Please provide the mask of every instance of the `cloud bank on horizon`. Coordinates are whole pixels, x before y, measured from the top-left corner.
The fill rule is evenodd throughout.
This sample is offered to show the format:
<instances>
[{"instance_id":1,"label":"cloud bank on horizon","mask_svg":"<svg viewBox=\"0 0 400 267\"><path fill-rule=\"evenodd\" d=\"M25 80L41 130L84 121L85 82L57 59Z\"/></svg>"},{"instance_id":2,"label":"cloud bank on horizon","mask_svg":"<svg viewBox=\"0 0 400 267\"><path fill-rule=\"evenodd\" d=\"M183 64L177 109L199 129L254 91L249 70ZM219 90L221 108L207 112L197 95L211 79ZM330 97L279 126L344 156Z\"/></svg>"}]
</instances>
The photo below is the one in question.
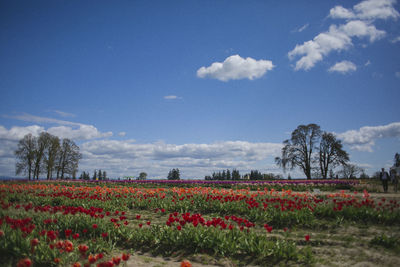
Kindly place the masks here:
<instances>
[{"instance_id":1,"label":"cloud bank on horizon","mask_svg":"<svg viewBox=\"0 0 400 267\"><path fill-rule=\"evenodd\" d=\"M226 141L198 144L193 143L183 144L169 144L161 142L142 144L137 143L133 140L117 140L109 139L113 132L101 133L95 126L79 124L79 128L72 130L70 126L46 127L35 125L21 127L15 126L8 129L0 125L0 169L7 170L8 175L12 175L12 171L15 164L14 152L18 141L26 134L37 136L42 132L47 132L60 137L73 139L79 143L83 157L80 170L90 170L106 165L110 175L119 176L127 175L133 171L151 169L153 177L162 177L171 168L176 167L193 170L191 178L196 178L196 175L203 175L217 169L235 168L248 170L256 168L257 164L264 164L270 172L280 173L280 169L272 164L265 164L266 159L272 159L281 154L282 143L257 143L245 141ZM385 125L375 126L364 126L357 130L349 130L344 133L334 133L346 145L352 150L372 152L376 141L383 138L400 138L400 121ZM30 118L34 121L49 122L70 125L75 123L26 114L22 116L14 116L18 119L23 120ZM122 138L126 133L118 134Z\"/></svg>"}]
</instances>

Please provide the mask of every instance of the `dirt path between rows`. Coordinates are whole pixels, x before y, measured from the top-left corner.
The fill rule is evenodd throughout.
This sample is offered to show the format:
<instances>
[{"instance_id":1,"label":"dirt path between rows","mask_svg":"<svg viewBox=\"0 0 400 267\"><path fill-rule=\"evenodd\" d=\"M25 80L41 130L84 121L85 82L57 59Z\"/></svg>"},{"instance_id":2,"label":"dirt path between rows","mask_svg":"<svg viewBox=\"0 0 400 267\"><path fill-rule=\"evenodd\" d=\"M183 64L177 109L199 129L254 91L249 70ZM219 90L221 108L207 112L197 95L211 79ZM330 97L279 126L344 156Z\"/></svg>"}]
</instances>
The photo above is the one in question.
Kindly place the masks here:
<instances>
[{"instance_id":1,"label":"dirt path between rows","mask_svg":"<svg viewBox=\"0 0 400 267\"><path fill-rule=\"evenodd\" d=\"M131 256L127 263L127 267L180 267L183 260L188 260L185 258L180 259L176 258L168 258L170 257L165 258L161 256L154 256L150 254L146 253L136 253ZM205 255L197 257L196 261L191 260L190 262L192 267L219 267L223 266L228 267L234 266L232 263L226 260L219 261L215 260L212 257ZM204 263L198 263L202 261Z\"/></svg>"},{"instance_id":2,"label":"dirt path between rows","mask_svg":"<svg viewBox=\"0 0 400 267\"><path fill-rule=\"evenodd\" d=\"M377 193L368 193L370 198L385 198L396 199L400 199L400 192L394 193L395 192L382 193L384 192L379 192ZM340 195L342 193L337 191L335 192L327 192L321 191L319 192L297 192L300 193L309 193L313 195L327 195L336 194ZM357 194L354 194L354 192L344 191L344 193L349 195L353 195L357 197L363 197L364 194L361 192L357 192Z\"/></svg>"}]
</instances>

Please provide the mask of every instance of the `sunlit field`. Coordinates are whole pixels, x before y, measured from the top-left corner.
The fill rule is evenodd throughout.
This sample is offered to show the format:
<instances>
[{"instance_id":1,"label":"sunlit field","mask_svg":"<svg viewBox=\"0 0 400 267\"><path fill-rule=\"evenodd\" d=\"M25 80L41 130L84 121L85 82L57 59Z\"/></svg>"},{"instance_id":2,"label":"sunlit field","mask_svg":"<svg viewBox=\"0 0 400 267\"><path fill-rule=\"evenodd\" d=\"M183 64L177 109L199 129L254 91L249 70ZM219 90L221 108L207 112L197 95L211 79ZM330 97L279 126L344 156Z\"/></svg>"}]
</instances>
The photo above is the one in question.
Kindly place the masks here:
<instances>
[{"instance_id":1,"label":"sunlit field","mask_svg":"<svg viewBox=\"0 0 400 267\"><path fill-rule=\"evenodd\" d=\"M214 183L200 184L192 182L105 182L4 182L0 184L0 261L2 266L111 266L122 265L135 266L135 262L145 259L151 265L153 259L161 260L161 265L178 266L185 260L191 265L253 266L280 265L315 265L340 266L366 262L388 266L395 266L399 259L400 203L396 195L369 193L363 188L371 185L350 180L346 182L330 180L326 181L287 183Z\"/></svg>"}]
</instances>

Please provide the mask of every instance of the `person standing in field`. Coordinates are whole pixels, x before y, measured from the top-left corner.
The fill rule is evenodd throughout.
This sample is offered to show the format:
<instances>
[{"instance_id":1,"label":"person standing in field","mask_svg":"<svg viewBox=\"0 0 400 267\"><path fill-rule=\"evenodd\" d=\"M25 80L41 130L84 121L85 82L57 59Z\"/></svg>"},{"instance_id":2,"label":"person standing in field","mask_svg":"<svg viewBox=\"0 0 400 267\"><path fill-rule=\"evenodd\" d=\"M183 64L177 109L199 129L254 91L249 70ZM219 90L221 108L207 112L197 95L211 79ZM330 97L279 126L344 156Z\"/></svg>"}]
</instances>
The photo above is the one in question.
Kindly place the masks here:
<instances>
[{"instance_id":1,"label":"person standing in field","mask_svg":"<svg viewBox=\"0 0 400 267\"><path fill-rule=\"evenodd\" d=\"M390 177L388 173L386 172L384 168L382 168L380 174L380 179L382 182L383 187L384 191L384 193L387 193L388 189L388 181Z\"/></svg>"},{"instance_id":2,"label":"person standing in field","mask_svg":"<svg viewBox=\"0 0 400 267\"><path fill-rule=\"evenodd\" d=\"M390 172L391 181L392 181L394 189L394 192L397 193L398 184L399 176L398 170L394 169L391 169Z\"/></svg>"}]
</instances>

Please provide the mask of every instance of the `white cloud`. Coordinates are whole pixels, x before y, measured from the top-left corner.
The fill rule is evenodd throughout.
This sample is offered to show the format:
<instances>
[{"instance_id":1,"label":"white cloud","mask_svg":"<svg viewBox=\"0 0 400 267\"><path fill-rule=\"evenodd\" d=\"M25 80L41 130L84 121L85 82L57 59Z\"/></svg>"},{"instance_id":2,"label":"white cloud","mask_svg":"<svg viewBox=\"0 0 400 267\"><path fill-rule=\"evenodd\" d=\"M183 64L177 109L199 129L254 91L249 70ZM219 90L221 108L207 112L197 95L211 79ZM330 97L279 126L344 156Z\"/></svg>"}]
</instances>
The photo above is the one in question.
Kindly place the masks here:
<instances>
[{"instance_id":1,"label":"white cloud","mask_svg":"<svg viewBox=\"0 0 400 267\"><path fill-rule=\"evenodd\" d=\"M386 125L380 126L368 126L362 127L358 130L350 130L340 134L336 134L339 139L343 140L343 143L349 145L352 149L362 151L367 151L372 152L375 144L375 139L386 138L400 138L400 122L395 122Z\"/></svg>"},{"instance_id":2,"label":"white cloud","mask_svg":"<svg viewBox=\"0 0 400 267\"><path fill-rule=\"evenodd\" d=\"M400 78L400 71L396 72L395 71L395 76L398 78Z\"/></svg>"},{"instance_id":3,"label":"white cloud","mask_svg":"<svg viewBox=\"0 0 400 267\"><path fill-rule=\"evenodd\" d=\"M54 110L54 112L62 117L75 117L75 114L70 113L57 110Z\"/></svg>"},{"instance_id":4,"label":"white cloud","mask_svg":"<svg viewBox=\"0 0 400 267\"><path fill-rule=\"evenodd\" d=\"M51 127L46 130L42 127L37 125L26 127L14 127L15 131L19 131L18 135L23 135L17 139L21 139L29 129L36 129L40 128L40 132L45 131L49 133L57 136L61 138L67 138L77 140L87 140L97 138L104 138L112 136L112 132L100 132L95 126L85 124L50 118L37 116L29 114L23 113L25 114L14 116L5 116L7 117L29 122L33 122L41 124L57 124L61 126Z\"/></svg>"},{"instance_id":5,"label":"white cloud","mask_svg":"<svg viewBox=\"0 0 400 267\"><path fill-rule=\"evenodd\" d=\"M328 71L331 72L338 72L343 74L351 72L356 70L357 68L355 64L349 61L342 61L337 63L331 67L330 67Z\"/></svg>"},{"instance_id":6,"label":"white cloud","mask_svg":"<svg viewBox=\"0 0 400 267\"><path fill-rule=\"evenodd\" d=\"M61 138L67 138L75 140L87 140L97 138L103 138L110 137L112 136L112 132L107 132L103 133L99 131L98 130L97 128L91 125L87 125L81 124L78 128L74 128L66 126L62 126L52 127L47 130L47 132L53 135L55 135Z\"/></svg>"},{"instance_id":7,"label":"white cloud","mask_svg":"<svg viewBox=\"0 0 400 267\"><path fill-rule=\"evenodd\" d=\"M168 95L163 97L165 98L163 99L170 100L180 99L182 98L175 95Z\"/></svg>"},{"instance_id":8,"label":"white cloud","mask_svg":"<svg viewBox=\"0 0 400 267\"><path fill-rule=\"evenodd\" d=\"M160 177L164 178L170 169L177 167L190 178L202 178L213 171L229 168L231 169L236 168L243 170L252 168L269 157L273 158L281 153L282 144L270 143L254 143L243 141L229 141L206 144L185 144L179 145L160 142L143 144L138 144L131 140L122 141L112 140L96 140L86 142L81 145L81 150L83 154L82 170L86 169L90 170L98 167L94 166L107 166L107 169L114 168L113 172L116 176L120 175L137 174L142 170L151 173L151 177Z\"/></svg>"},{"instance_id":9,"label":"white cloud","mask_svg":"<svg viewBox=\"0 0 400 267\"><path fill-rule=\"evenodd\" d=\"M289 59L292 60L299 56L301 57L296 63L295 70L309 70L330 53L333 51L339 51L346 50L353 46L352 39L356 37L359 38L368 38L371 43L382 38L386 35L385 31L377 29L372 23L377 19L397 19L400 15L394 8L395 0L365 0L356 5L352 9L348 9L341 6L336 6L330 10L329 18L339 19L346 19L347 22L338 26L336 25L331 25L328 31L319 34L312 40L307 41L300 45L296 45L288 54ZM365 44L361 46L367 46Z\"/></svg>"},{"instance_id":10,"label":"white cloud","mask_svg":"<svg viewBox=\"0 0 400 267\"><path fill-rule=\"evenodd\" d=\"M36 125L29 126L25 127L21 127L15 126L8 130L4 127L0 125L0 140L4 140L17 141L21 139L26 135L30 133L34 136L39 136L39 134L45 130L43 127Z\"/></svg>"},{"instance_id":11,"label":"white cloud","mask_svg":"<svg viewBox=\"0 0 400 267\"><path fill-rule=\"evenodd\" d=\"M395 43L400 42L400 36L397 37L391 40L393 41L390 42Z\"/></svg>"},{"instance_id":12,"label":"white cloud","mask_svg":"<svg viewBox=\"0 0 400 267\"><path fill-rule=\"evenodd\" d=\"M309 27L309 23L306 24L300 27L293 30L292 32L298 32L299 33L303 31Z\"/></svg>"},{"instance_id":13,"label":"white cloud","mask_svg":"<svg viewBox=\"0 0 400 267\"><path fill-rule=\"evenodd\" d=\"M126 132L120 132L119 131L118 136L122 137L126 136Z\"/></svg>"},{"instance_id":14,"label":"white cloud","mask_svg":"<svg viewBox=\"0 0 400 267\"><path fill-rule=\"evenodd\" d=\"M7 117L23 121L29 122L40 123L45 124L43 123L56 124L62 125L79 126L83 124L79 123L73 122L68 121L51 118L46 117L42 117L29 114L25 113L22 113L24 114L13 116L5 116Z\"/></svg>"},{"instance_id":15,"label":"white cloud","mask_svg":"<svg viewBox=\"0 0 400 267\"><path fill-rule=\"evenodd\" d=\"M384 37L386 33L383 31L379 30L378 31L374 25L370 25L366 22L359 20L353 20L355 21L351 21L346 24L340 26L339 29L344 32L344 33L350 37L356 37L360 38L365 37L369 37L371 43L372 42L373 42Z\"/></svg>"},{"instance_id":16,"label":"white cloud","mask_svg":"<svg viewBox=\"0 0 400 267\"><path fill-rule=\"evenodd\" d=\"M350 19L351 19L355 18L355 14L352 11L345 8L341 6L336 6L330 10L330 12L329 16L332 18Z\"/></svg>"},{"instance_id":17,"label":"white cloud","mask_svg":"<svg viewBox=\"0 0 400 267\"><path fill-rule=\"evenodd\" d=\"M369 60L363 65L365 66L369 66L371 63L371 61Z\"/></svg>"},{"instance_id":18,"label":"white cloud","mask_svg":"<svg viewBox=\"0 0 400 267\"><path fill-rule=\"evenodd\" d=\"M271 155L277 155L283 145L274 143L252 143L244 141L228 141L209 144L184 144L182 145L168 144L161 142L146 144L137 144L130 140L126 141L110 140L96 140L84 143L82 147L86 151L94 155L102 155L111 156L117 154L132 157L146 157L159 160L178 158L207 159L225 159L244 158L248 160L260 160Z\"/></svg>"},{"instance_id":19,"label":"white cloud","mask_svg":"<svg viewBox=\"0 0 400 267\"><path fill-rule=\"evenodd\" d=\"M256 60L249 57L243 58L238 55L232 55L224 60L224 62L216 62L212 63L210 67L202 67L197 70L197 76L201 78L210 78L217 79L221 81L225 81L241 79L247 79L251 80L259 78L263 76L266 72L271 70L275 67L271 60Z\"/></svg>"},{"instance_id":20,"label":"white cloud","mask_svg":"<svg viewBox=\"0 0 400 267\"><path fill-rule=\"evenodd\" d=\"M356 5L352 9L348 9L341 6L336 6L330 10L330 17L338 19L359 19L366 20L387 19L391 18L396 19L400 16L399 12L393 7L396 2L395 0L365 0Z\"/></svg>"},{"instance_id":21,"label":"white cloud","mask_svg":"<svg viewBox=\"0 0 400 267\"><path fill-rule=\"evenodd\" d=\"M302 56L296 63L295 70L310 70L316 63L320 61L326 56L333 51L337 51L346 50L353 45L352 40L353 37L363 38L364 37L368 37L371 42L381 38L385 35L385 31L377 30L374 26L360 20L350 21L339 26L331 25L328 31L319 34L312 40L305 42L301 45L297 45L293 50L288 53L289 60L293 60L296 56Z\"/></svg>"}]
</instances>

